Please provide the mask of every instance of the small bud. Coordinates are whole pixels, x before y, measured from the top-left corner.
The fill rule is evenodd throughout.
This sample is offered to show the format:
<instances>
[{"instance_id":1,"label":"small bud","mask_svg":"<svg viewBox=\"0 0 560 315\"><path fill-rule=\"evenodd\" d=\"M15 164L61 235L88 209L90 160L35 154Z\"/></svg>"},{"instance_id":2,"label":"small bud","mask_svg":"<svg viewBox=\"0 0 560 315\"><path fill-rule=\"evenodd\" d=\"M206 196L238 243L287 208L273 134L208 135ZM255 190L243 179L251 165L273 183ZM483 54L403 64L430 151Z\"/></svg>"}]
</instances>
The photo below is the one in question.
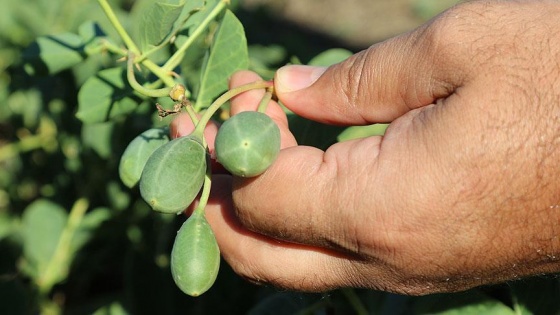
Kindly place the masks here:
<instances>
[{"instance_id":1,"label":"small bud","mask_svg":"<svg viewBox=\"0 0 560 315\"><path fill-rule=\"evenodd\" d=\"M186 87L184 86L180 84L176 84L169 93L170 98L175 101L181 101L185 96Z\"/></svg>"}]
</instances>

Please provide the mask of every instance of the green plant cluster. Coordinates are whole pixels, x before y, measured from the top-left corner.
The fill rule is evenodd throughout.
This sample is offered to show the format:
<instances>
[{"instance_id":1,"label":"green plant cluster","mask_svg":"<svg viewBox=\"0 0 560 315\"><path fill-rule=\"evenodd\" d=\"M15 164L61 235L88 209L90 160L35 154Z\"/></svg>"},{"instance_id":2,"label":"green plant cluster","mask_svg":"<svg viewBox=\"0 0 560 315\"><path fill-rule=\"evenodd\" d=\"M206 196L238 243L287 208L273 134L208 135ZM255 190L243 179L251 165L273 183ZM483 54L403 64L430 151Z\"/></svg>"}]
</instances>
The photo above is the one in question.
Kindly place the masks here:
<instances>
[{"instance_id":1,"label":"green plant cluster","mask_svg":"<svg viewBox=\"0 0 560 315\"><path fill-rule=\"evenodd\" d=\"M238 277L224 264L220 264L219 250L201 211L195 211L190 218L154 212L141 191L144 168L159 149L174 141L168 135L169 118L161 117L179 111L187 111L195 119L197 113L209 112L220 97L224 101L214 107L227 106L227 80L234 71L250 68L269 80L278 65L287 61L300 62L279 45L263 46L247 42L243 25L236 15L235 5L223 0L75 0L0 0L0 206L0 308L4 314L326 314L556 314L560 309L558 279L532 279L460 293L419 297L408 297L367 290L344 289L322 294L305 294L255 286ZM325 126L288 113L290 126L299 143L324 148L336 142L383 133L387 125L344 127ZM205 156L205 145L199 127L196 139L181 139L195 150L179 156L197 156L197 183L193 189L176 180L161 185L198 192L209 180ZM316 65L330 65L346 58L352 53L342 49L331 49L304 63ZM188 271L207 267L207 272L199 274ZM163 171L152 172L157 182ZM186 170L177 168L167 172L176 174ZM193 238L203 245L191 247ZM198 295L207 290L204 295L194 298L184 294ZM218 117L208 114L204 120ZM153 160L160 164L165 157Z\"/></svg>"}]
</instances>

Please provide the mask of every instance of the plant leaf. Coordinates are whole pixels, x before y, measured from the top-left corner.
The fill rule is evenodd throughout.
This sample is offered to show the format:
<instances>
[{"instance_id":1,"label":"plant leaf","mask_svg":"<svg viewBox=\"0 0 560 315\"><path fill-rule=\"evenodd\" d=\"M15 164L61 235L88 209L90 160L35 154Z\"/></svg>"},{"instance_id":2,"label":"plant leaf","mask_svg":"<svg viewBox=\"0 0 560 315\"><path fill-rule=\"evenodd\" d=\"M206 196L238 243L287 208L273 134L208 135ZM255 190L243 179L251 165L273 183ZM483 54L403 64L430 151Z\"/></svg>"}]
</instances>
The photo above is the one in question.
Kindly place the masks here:
<instances>
[{"instance_id":1,"label":"plant leaf","mask_svg":"<svg viewBox=\"0 0 560 315\"><path fill-rule=\"evenodd\" d=\"M349 50L338 48L334 48L325 51L319 54L309 61L308 65L317 66L329 66L340 62L350 57L353 53Z\"/></svg>"},{"instance_id":2,"label":"plant leaf","mask_svg":"<svg viewBox=\"0 0 560 315\"><path fill-rule=\"evenodd\" d=\"M103 123L87 124L82 127L82 141L85 148L90 148L96 152L100 157L104 159L108 159L111 155L113 153L112 148L113 143L112 139L114 131L115 122L105 122Z\"/></svg>"},{"instance_id":3,"label":"plant leaf","mask_svg":"<svg viewBox=\"0 0 560 315\"><path fill-rule=\"evenodd\" d=\"M57 247L62 232L65 227L67 219L67 214L64 208L52 202L45 199L41 199L32 203L24 210L23 219L23 249L25 258L34 268L39 273L35 276L42 274L52 257Z\"/></svg>"},{"instance_id":4,"label":"plant leaf","mask_svg":"<svg viewBox=\"0 0 560 315\"><path fill-rule=\"evenodd\" d=\"M185 4L184 0L182 0L177 4L173 3L157 2L147 7L142 17L140 25L141 43L143 49L161 44L164 39L168 37L171 33L177 20L182 12Z\"/></svg>"},{"instance_id":5,"label":"plant leaf","mask_svg":"<svg viewBox=\"0 0 560 315\"><path fill-rule=\"evenodd\" d=\"M108 220L111 216L111 210L108 208L97 208L88 212L83 218L75 232L74 236L71 243L71 249L74 254L77 251L93 237L96 230L102 223Z\"/></svg>"},{"instance_id":6,"label":"plant leaf","mask_svg":"<svg viewBox=\"0 0 560 315\"><path fill-rule=\"evenodd\" d=\"M248 67L248 54L247 43L243 27L240 22L231 11L227 10L224 17L216 33L206 62L203 68L201 80L201 85L196 100L196 107L198 110L209 106L213 100L227 90L227 83L229 78L234 72Z\"/></svg>"},{"instance_id":7,"label":"plant leaf","mask_svg":"<svg viewBox=\"0 0 560 315\"><path fill-rule=\"evenodd\" d=\"M70 68L79 63L86 57L83 50L84 43L81 37L72 33L63 33L65 34L43 36L38 38L24 51L23 55L27 71L34 75L41 74L55 74L63 70Z\"/></svg>"},{"instance_id":8,"label":"plant leaf","mask_svg":"<svg viewBox=\"0 0 560 315\"><path fill-rule=\"evenodd\" d=\"M188 36L190 28L198 26L208 15L212 10L221 0L189 0L185 5L182 12L180 16L177 20L175 24L175 28L180 30L181 34Z\"/></svg>"},{"instance_id":9,"label":"plant leaf","mask_svg":"<svg viewBox=\"0 0 560 315\"><path fill-rule=\"evenodd\" d=\"M80 89L78 96L78 111L76 115L83 123L94 123L103 122L118 116L133 112L141 101L136 95L126 81L126 74L124 69L120 68L109 68L101 71L95 76L88 79Z\"/></svg>"}]
</instances>

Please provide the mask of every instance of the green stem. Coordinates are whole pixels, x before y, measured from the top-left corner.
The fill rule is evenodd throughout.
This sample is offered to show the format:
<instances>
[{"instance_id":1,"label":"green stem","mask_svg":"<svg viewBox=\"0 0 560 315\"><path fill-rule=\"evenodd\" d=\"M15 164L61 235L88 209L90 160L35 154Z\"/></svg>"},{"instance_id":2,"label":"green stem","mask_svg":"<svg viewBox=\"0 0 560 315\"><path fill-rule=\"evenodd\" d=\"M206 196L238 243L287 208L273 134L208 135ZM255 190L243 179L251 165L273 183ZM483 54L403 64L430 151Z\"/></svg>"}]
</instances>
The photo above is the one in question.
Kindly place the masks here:
<instances>
[{"instance_id":1,"label":"green stem","mask_svg":"<svg viewBox=\"0 0 560 315\"><path fill-rule=\"evenodd\" d=\"M156 64L152 61L148 59L145 59L140 63L148 69L160 79L161 79L164 84L168 87L173 87L176 83L171 75L171 72L164 69Z\"/></svg>"},{"instance_id":2,"label":"green stem","mask_svg":"<svg viewBox=\"0 0 560 315\"><path fill-rule=\"evenodd\" d=\"M140 51L132 39L126 31L120 22L112 9L106 0L98 0L98 2L102 8L107 17L123 41L128 49L132 51L134 54L139 55Z\"/></svg>"},{"instance_id":3,"label":"green stem","mask_svg":"<svg viewBox=\"0 0 560 315\"><path fill-rule=\"evenodd\" d=\"M257 109L258 112L265 113L266 111L266 109L269 103L272 98L274 87L272 86L268 88L267 88L265 93L262 98Z\"/></svg>"},{"instance_id":4,"label":"green stem","mask_svg":"<svg viewBox=\"0 0 560 315\"><path fill-rule=\"evenodd\" d=\"M193 212L193 214L198 215L204 215L205 208L208 202L210 194L212 181L211 178L212 173L211 168L211 164L208 158L207 160L206 173L201 194L199 201L199 203Z\"/></svg>"},{"instance_id":5,"label":"green stem","mask_svg":"<svg viewBox=\"0 0 560 315\"><path fill-rule=\"evenodd\" d=\"M75 235L76 230L81 223L84 216L89 206L89 201L85 198L81 198L75 202L70 211L65 227L60 236L56 249L45 270L41 276L37 281L39 292L43 295L48 294L53 286L58 282L64 279L68 273L71 255L71 244L72 240Z\"/></svg>"},{"instance_id":6,"label":"green stem","mask_svg":"<svg viewBox=\"0 0 560 315\"><path fill-rule=\"evenodd\" d=\"M197 114L192 106L190 104L185 107L188 114L191 120L195 126L199 123L199 118L198 120Z\"/></svg>"},{"instance_id":7,"label":"green stem","mask_svg":"<svg viewBox=\"0 0 560 315\"><path fill-rule=\"evenodd\" d=\"M118 55L125 56L128 54L127 53L126 49L124 49L118 46L107 40L103 40L102 43L103 43L103 47L105 50Z\"/></svg>"},{"instance_id":8,"label":"green stem","mask_svg":"<svg viewBox=\"0 0 560 315\"><path fill-rule=\"evenodd\" d=\"M273 86L273 82L269 81L258 81L246 84L229 90L216 99L207 109L201 118L195 128L194 133L203 134L204 129L207 124L215 112L226 102L237 95L247 91L255 89L268 88Z\"/></svg>"},{"instance_id":9,"label":"green stem","mask_svg":"<svg viewBox=\"0 0 560 315\"><path fill-rule=\"evenodd\" d=\"M113 26L125 44L128 50L135 55L140 55L141 53L138 47L124 28L120 22L112 9L106 0L98 0L99 3L110 22ZM170 75L170 71L164 69L160 67L149 59L144 59L141 63L164 82L168 87L172 87L175 83L173 79Z\"/></svg>"},{"instance_id":10,"label":"green stem","mask_svg":"<svg viewBox=\"0 0 560 315\"><path fill-rule=\"evenodd\" d=\"M135 55L130 51L129 51L127 63L127 79L131 87L135 90L144 95L151 97L164 97L168 95L172 88L168 87L158 89L150 89L145 87L138 83L135 77L134 70L134 61Z\"/></svg>"},{"instance_id":11,"label":"green stem","mask_svg":"<svg viewBox=\"0 0 560 315\"><path fill-rule=\"evenodd\" d=\"M179 65L186 51L191 45L199 35L201 35L206 28L215 17L226 7L230 0L222 0L214 7L210 13L198 26L194 31L181 46L167 61L162 67L164 70L170 71Z\"/></svg>"}]
</instances>

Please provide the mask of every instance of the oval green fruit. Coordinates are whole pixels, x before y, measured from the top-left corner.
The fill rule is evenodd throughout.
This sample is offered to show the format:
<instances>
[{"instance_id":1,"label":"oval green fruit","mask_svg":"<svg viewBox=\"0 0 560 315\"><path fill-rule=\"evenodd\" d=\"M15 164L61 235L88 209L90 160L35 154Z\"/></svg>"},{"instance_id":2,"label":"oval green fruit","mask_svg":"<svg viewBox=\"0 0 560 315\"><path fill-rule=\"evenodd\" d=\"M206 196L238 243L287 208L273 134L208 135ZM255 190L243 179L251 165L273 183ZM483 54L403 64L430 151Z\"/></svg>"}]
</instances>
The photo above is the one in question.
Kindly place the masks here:
<instances>
[{"instance_id":1,"label":"oval green fruit","mask_svg":"<svg viewBox=\"0 0 560 315\"><path fill-rule=\"evenodd\" d=\"M200 190L203 184L206 171L206 151L203 145L199 139L191 136L186 136L172 140L154 151L146 163L140 179L140 192L143 199L156 211L166 213L177 213L183 211L186 207L190 205Z\"/></svg>"},{"instance_id":2,"label":"oval green fruit","mask_svg":"<svg viewBox=\"0 0 560 315\"><path fill-rule=\"evenodd\" d=\"M252 111L242 112L225 121L219 130L215 140L215 149L217 160L229 171L235 175L243 177L251 177L259 175L265 171L275 160L280 150L280 132L278 127L270 117L263 113Z\"/></svg>"},{"instance_id":3,"label":"oval green fruit","mask_svg":"<svg viewBox=\"0 0 560 315\"><path fill-rule=\"evenodd\" d=\"M218 245L213 232L202 212L199 213L195 212L183 224L178 232L172 248L170 264L172 275L175 282L182 291L191 296L198 296L205 292L212 286L216 279L219 270L220 260L220 253Z\"/></svg>"},{"instance_id":4,"label":"oval green fruit","mask_svg":"<svg viewBox=\"0 0 560 315\"><path fill-rule=\"evenodd\" d=\"M146 130L132 140L122 154L119 165L119 175L122 181L127 187L131 188L137 185L140 179L142 171L148 159L154 151L166 143L170 141L168 134L170 129L166 128L154 128Z\"/></svg>"}]
</instances>

